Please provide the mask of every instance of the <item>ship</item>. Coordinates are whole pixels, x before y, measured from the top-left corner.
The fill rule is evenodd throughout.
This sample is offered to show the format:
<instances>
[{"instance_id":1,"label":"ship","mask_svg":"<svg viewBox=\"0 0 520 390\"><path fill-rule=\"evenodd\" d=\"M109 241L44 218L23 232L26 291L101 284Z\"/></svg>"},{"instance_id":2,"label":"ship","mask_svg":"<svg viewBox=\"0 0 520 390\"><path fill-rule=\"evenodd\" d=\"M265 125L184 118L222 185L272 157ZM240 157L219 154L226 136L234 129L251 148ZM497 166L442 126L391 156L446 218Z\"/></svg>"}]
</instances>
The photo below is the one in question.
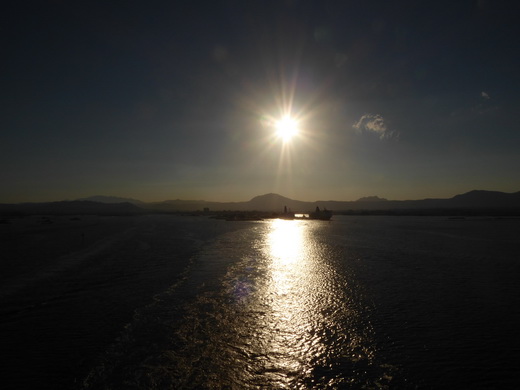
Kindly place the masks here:
<instances>
[{"instance_id":1,"label":"ship","mask_svg":"<svg viewBox=\"0 0 520 390\"><path fill-rule=\"evenodd\" d=\"M273 215L274 218L289 220L318 220L329 221L333 215L332 212L326 209L320 210L320 208L316 207L315 211L307 214L296 214L289 209L285 205L284 212Z\"/></svg>"},{"instance_id":2,"label":"ship","mask_svg":"<svg viewBox=\"0 0 520 390\"><path fill-rule=\"evenodd\" d=\"M310 213L309 215L309 219L319 220L323 220L327 221L331 219L332 215L332 212L326 209L320 210L321 209L317 206L314 212Z\"/></svg>"}]
</instances>

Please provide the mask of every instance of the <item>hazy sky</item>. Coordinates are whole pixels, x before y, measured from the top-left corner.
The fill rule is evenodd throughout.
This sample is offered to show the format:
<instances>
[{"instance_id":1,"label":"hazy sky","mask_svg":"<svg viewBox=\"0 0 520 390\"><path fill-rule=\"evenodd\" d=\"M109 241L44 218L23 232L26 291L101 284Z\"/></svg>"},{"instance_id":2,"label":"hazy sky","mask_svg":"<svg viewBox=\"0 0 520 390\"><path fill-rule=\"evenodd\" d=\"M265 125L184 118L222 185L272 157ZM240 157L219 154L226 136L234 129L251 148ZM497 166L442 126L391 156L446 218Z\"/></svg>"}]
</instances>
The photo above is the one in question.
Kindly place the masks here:
<instances>
[{"instance_id":1,"label":"hazy sky","mask_svg":"<svg viewBox=\"0 0 520 390\"><path fill-rule=\"evenodd\" d=\"M98 194L130 197L143 200L192 199L239 201L272 191L299 200L353 200L370 194L391 199L448 197L474 189L520 191L520 10L510 1L243 1L40 1L11 2L3 8L1 28L0 202L15 202L72 199ZM274 135L273 121L288 113L299 121L300 135L285 143Z\"/></svg>"}]
</instances>

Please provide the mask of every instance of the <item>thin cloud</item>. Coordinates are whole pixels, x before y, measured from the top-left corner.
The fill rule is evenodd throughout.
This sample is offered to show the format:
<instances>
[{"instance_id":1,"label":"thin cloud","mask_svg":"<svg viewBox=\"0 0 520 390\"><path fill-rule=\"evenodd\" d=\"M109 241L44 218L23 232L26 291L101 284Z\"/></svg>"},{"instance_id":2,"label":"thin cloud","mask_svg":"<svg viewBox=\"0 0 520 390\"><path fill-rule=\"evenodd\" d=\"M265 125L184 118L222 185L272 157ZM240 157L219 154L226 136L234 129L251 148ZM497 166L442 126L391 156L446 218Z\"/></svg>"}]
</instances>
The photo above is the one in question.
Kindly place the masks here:
<instances>
[{"instance_id":1,"label":"thin cloud","mask_svg":"<svg viewBox=\"0 0 520 390\"><path fill-rule=\"evenodd\" d=\"M367 132L376 134L381 139L389 138L393 136L395 132L390 131L384 119L381 115L377 114L364 114L358 121L353 124L354 129L359 132Z\"/></svg>"},{"instance_id":2,"label":"thin cloud","mask_svg":"<svg viewBox=\"0 0 520 390\"><path fill-rule=\"evenodd\" d=\"M481 97L487 100L491 99L490 98L490 97L486 92L482 91L481 93Z\"/></svg>"}]
</instances>

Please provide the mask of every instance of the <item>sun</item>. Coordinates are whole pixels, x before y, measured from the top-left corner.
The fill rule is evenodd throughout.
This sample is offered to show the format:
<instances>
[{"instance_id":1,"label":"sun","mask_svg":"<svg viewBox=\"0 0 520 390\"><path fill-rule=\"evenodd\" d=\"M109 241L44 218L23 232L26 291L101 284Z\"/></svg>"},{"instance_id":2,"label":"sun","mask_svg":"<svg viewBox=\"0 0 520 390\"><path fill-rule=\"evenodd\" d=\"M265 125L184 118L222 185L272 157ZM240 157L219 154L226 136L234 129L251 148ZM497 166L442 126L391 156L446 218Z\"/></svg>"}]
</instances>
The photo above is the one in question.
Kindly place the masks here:
<instances>
[{"instance_id":1,"label":"sun","mask_svg":"<svg viewBox=\"0 0 520 390\"><path fill-rule=\"evenodd\" d=\"M297 121L289 116L286 116L276 122L275 125L276 130L276 134L286 142L290 141L294 136L298 134L298 125Z\"/></svg>"}]
</instances>

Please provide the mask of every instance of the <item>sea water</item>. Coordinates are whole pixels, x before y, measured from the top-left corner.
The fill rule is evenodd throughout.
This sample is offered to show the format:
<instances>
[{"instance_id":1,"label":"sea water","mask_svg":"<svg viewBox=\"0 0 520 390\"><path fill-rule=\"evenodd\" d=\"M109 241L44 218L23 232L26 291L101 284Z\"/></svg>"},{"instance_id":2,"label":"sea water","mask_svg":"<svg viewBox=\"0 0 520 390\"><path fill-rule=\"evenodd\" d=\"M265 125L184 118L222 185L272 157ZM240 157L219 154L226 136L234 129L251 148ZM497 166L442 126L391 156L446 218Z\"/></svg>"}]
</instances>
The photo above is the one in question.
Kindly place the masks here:
<instances>
[{"instance_id":1,"label":"sea water","mask_svg":"<svg viewBox=\"0 0 520 390\"><path fill-rule=\"evenodd\" d=\"M227 222L195 217L154 216L139 220L104 249L49 278L61 285L42 302L24 288L8 300L13 310L2 317L1 330L12 332L12 340L20 340L22 332L34 332L44 339L28 336L31 343L21 343L22 353L10 342L13 360L6 380L86 389L111 388L233 389L454 388L516 388L518 384L516 360L520 347L518 338L520 295L517 279L520 269L520 220L484 218L334 216L332 221L278 220L251 222ZM39 291L49 291L43 280ZM12 372L18 368L24 377Z\"/></svg>"}]
</instances>

